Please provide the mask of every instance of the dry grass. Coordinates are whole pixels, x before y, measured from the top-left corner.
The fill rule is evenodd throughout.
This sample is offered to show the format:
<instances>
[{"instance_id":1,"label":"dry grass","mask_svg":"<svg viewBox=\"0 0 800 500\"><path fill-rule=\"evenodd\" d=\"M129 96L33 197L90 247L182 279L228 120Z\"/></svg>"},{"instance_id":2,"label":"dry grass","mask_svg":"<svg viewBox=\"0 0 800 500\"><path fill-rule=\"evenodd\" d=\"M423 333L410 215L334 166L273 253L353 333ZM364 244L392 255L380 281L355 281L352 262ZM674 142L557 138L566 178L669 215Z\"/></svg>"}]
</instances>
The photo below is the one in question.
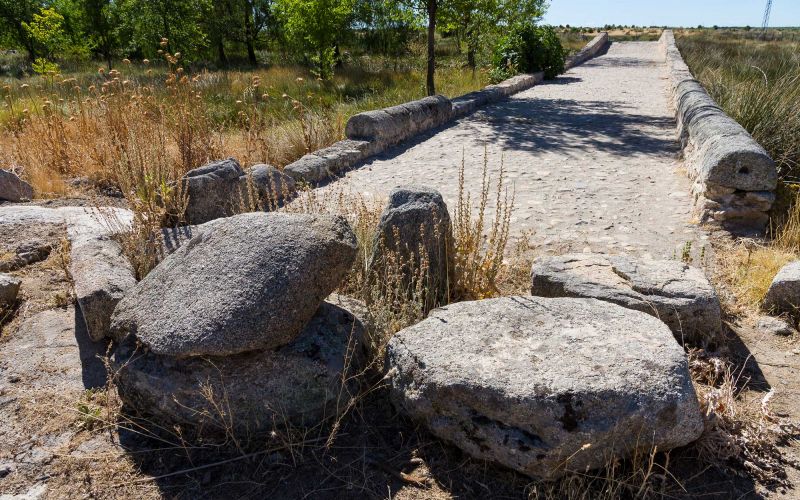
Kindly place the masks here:
<instances>
[{"instance_id":1,"label":"dry grass","mask_svg":"<svg viewBox=\"0 0 800 500\"><path fill-rule=\"evenodd\" d=\"M788 439L796 439L800 430L797 423L774 414L769 405L775 393L772 389L760 398L746 397L749 380L744 374L744 367L738 367L729 361L700 350L689 350L689 359L692 376L704 416L706 429L700 439L693 445L702 461L716 467L733 466L763 484L769 485L784 484L786 477L785 468L788 461L779 448L780 443Z\"/></svg>"},{"instance_id":2,"label":"dry grass","mask_svg":"<svg viewBox=\"0 0 800 500\"><path fill-rule=\"evenodd\" d=\"M13 166L35 187L37 197L57 197L70 191L69 179L86 178L97 187L116 186L126 194L153 186L143 186L143 176L156 187L163 180L172 180L210 160L234 155L245 165L267 163L282 167L310 151L320 149L342 138L347 118L360 111L394 105L424 96L424 72L415 66L394 71L368 60L367 68L357 63L344 69L330 82L315 80L301 67L274 67L265 70L187 73L176 56L166 53L163 61L145 64L127 63L109 73L101 69L97 74L50 75L23 80L9 80L2 90L3 106L0 110L0 163ZM440 92L453 97L479 88L486 84L486 76L463 68L443 65L438 76Z\"/></svg>"},{"instance_id":3,"label":"dry grass","mask_svg":"<svg viewBox=\"0 0 800 500\"><path fill-rule=\"evenodd\" d=\"M776 245L760 245L737 243L732 243L719 251L717 257L717 265L721 280L728 285L735 299L732 305L734 312L748 314L759 310L768 289L777 272L787 263L798 258L795 253L787 251Z\"/></svg>"}]
</instances>

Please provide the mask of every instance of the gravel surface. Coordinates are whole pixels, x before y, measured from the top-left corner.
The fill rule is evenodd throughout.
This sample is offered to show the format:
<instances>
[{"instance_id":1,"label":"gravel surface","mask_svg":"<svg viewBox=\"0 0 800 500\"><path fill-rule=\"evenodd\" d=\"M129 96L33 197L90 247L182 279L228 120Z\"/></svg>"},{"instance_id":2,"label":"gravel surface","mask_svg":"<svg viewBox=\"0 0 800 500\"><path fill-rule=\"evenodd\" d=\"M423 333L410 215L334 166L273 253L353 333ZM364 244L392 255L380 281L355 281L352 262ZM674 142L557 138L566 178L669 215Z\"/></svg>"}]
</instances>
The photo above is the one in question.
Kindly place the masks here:
<instances>
[{"instance_id":1,"label":"gravel surface","mask_svg":"<svg viewBox=\"0 0 800 500\"><path fill-rule=\"evenodd\" d=\"M673 115L668 105L666 65L656 42L613 42L607 54L589 61L558 78L518 94L503 102L488 106L446 128L422 136L365 163L323 189L341 189L364 194L369 197L384 197L397 185L423 184L440 190L452 211L458 200L458 174L464 154L466 189L475 197L480 191L484 152L488 155L489 177L496 179L503 161L508 183L515 190L516 198L511 234L534 231L534 241L543 252L591 251L668 258L679 257L686 241L692 241L695 255L707 237L691 221L690 182L682 171Z\"/></svg>"}]
</instances>

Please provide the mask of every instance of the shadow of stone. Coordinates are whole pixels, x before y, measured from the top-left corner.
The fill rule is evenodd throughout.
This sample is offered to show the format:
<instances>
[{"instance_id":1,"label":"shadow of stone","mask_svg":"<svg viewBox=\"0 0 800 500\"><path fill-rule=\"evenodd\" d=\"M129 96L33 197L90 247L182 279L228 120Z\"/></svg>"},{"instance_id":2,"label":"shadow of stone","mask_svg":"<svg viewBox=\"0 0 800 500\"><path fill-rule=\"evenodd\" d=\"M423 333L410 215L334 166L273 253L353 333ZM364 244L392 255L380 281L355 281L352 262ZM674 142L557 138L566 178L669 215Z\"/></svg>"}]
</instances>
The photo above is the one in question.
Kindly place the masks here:
<instances>
[{"instance_id":1,"label":"shadow of stone","mask_svg":"<svg viewBox=\"0 0 800 500\"><path fill-rule=\"evenodd\" d=\"M79 307L76 307L74 317L74 331L75 339L81 364L81 373L83 385L87 389L99 388L106 385L108 378L108 374L102 359L107 353L111 342L107 338L100 342L94 342L90 339L84 319Z\"/></svg>"},{"instance_id":2,"label":"shadow of stone","mask_svg":"<svg viewBox=\"0 0 800 500\"><path fill-rule=\"evenodd\" d=\"M729 353L737 368L737 372L733 374L737 383L737 389L741 390L745 388L758 392L769 392L772 388L755 357L737 332L729 326L723 327L721 346Z\"/></svg>"}]
</instances>

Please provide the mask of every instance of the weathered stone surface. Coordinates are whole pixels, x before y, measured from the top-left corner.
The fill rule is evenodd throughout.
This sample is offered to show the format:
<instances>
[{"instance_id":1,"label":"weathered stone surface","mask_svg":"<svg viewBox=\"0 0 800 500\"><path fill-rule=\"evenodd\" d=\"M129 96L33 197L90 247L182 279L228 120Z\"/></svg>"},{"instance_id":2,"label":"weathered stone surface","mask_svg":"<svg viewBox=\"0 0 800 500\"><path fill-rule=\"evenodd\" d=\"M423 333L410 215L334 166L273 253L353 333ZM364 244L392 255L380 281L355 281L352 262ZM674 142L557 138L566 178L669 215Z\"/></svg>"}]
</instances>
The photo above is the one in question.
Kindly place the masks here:
<instances>
[{"instance_id":1,"label":"weathered stone surface","mask_svg":"<svg viewBox=\"0 0 800 500\"><path fill-rule=\"evenodd\" d=\"M360 350L365 331L363 316L366 310L363 303L335 295L323 302L295 340L278 350L253 351L233 356L179 359L158 355L137 344L133 336L122 342L114 356L114 362L119 369L117 381L120 395L130 406L170 424L188 425L204 433L223 433L222 422L229 422L237 434L266 432L287 422L298 425L319 423L321 419L335 415L337 399L354 387L342 387L342 378L346 356L353 355L349 369L357 369ZM219 414L220 409L226 412L223 418ZM213 395L213 402L205 395Z\"/></svg>"},{"instance_id":2,"label":"weathered stone surface","mask_svg":"<svg viewBox=\"0 0 800 500\"><path fill-rule=\"evenodd\" d=\"M21 283L20 279L4 273L0 273L0 305L9 305L15 303Z\"/></svg>"},{"instance_id":3,"label":"weathered stone surface","mask_svg":"<svg viewBox=\"0 0 800 500\"><path fill-rule=\"evenodd\" d=\"M528 89L543 80L543 72L538 72L534 74L525 74L515 76L496 85L490 85L480 90L468 93L452 99L452 113L454 118L459 118L468 115L484 105L496 102L515 93Z\"/></svg>"},{"instance_id":4,"label":"weathered stone surface","mask_svg":"<svg viewBox=\"0 0 800 500\"><path fill-rule=\"evenodd\" d=\"M26 384L36 387L44 387L51 391L75 391L78 395L85 389L103 387L107 380L107 371L101 358L106 354L107 346L104 342L98 343L94 342L88 337L80 311L71 305L67 307L42 311L24 320L14 334L7 337L0 360L0 382L12 377L25 379Z\"/></svg>"},{"instance_id":5,"label":"weathered stone surface","mask_svg":"<svg viewBox=\"0 0 800 500\"><path fill-rule=\"evenodd\" d=\"M796 332L795 328L783 319L769 316L762 316L757 319L756 327L759 331L773 335L788 336L792 335Z\"/></svg>"},{"instance_id":6,"label":"weathered stone surface","mask_svg":"<svg viewBox=\"0 0 800 500\"><path fill-rule=\"evenodd\" d=\"M98 341L107 335L111 313L123 294L135 284L133 269L113 236L114 232L127 229L130 225L133 215L129 210L110 207L97 208L69 207L49 208L37 206L0 207L0 225L13 224L66 225L70 248L70 269L78 305L85 319L89 335L93 340ZM28 255L22 247L23 259L35 259L43 252L50 251L44 243L34 241ZM8 265L16 265L13 259Z\"/></svg>"},{"instance_id":7,"label":"weathered stone surface","mask_svg":"<svg viewBox=\"0 0 800 500\"><path fill-rule=\"evenodd\" d=\"M188 196L188 200L185 215L190 224L199 224L211 220L232 215L240 211L241 197L242 192L240 178L246 174L234 158L214 162L190 171L181 179Z\"/></svg>"},{"instance_id":8,"label":"weathered stone surface","mask_svg":"<svg viewBox=\"0 0 800 500\"><path fill-rule=\"evenodd\" d=\"M290 176L273 166L265 164L258 164L246 169L245 175L240 177L241 191L242 195L253 190L258 202L262 208L269 209L276 207L293 198L296 192L296 184L294 179Z\"/></svg>"},{"instance_id":9,"label":"weathered stone surface","mask_svg":"<svg viewBox=\"0 0 800 500\"><path fill-rule=\"evenodd\" d=\"M55 209L31 205L21 205L17 206L0 206L0 224L49 224L63 224L65 221L65 215L66 211L73 211L78 209L72 208L61 208Z\"/></svg>"},{"instance_id":10,"label":"weathered stone surface","mask_svg":"<svg viewBox=\"0 0 800 500\"><path fill-rule=\"evenodd\" d=\"M129 211L118 209L104 209L108 215L102 215L95 210L77 210L66 212L67 234L70 241L70 273L73 281L77 303L84 318L89 336L94 341L99 341L108 335L111 316L117 304L128 291L136 285L135 274L129 260L123 253L118 241L114 239L113 232L129 227L132 215ZM118 228L110 226L118 223ZM115 218L112 223L109 217Z\"/></svg>"},{"instance_id":11,"label":"weathered stone surface","mask_svg":"<svg viewBox=\"0 0 800 500\"><path fill-rule=\"evenodd\" d=\"M15 202L33 199L33 189L31 185L21 179L14 173L8 170L0 169L0 200Z\"/></svg>"},{"instance_id":12,"label":"weathered stone surface","mask_svg":"<svg viewBox=\"0 0 800 500\"><path fill-rule=\"evenodd\" d=\"M49 255L53 246L51 242L39 240L24 241L16 245L11 248L7 248L5 254L0 256L0 272L11 271L16 270L36 262L44 261ZM3 249L0 246L0 253Z\"/></svg>"},{"instance_id":13,"label":"weathered stone surface","mask_svg":"<svg viewBox=\"0 0 800 500\"><path fill-rule=\"evenodd\" d=\"M447 207L440 193L433 189L421 186L395 188L390 194L387 205L383 212L377 229L373 246L373 254L370 260L370 268L379 275L384 266L387 251L397 253L410 268L419 270L423 254L428 262L427 289L436 291L433 300L444 298L447 294L448 277L452 276L451 261L453 254L451 232L451 221Z\"/></svg>"},{"instance_id":14,"label":"weathered stone surface","mask_svg":"<svg viewBox=\"0 0 800 500\"><path fill-rule=\"evenodd\" d=\"M452 105L448 98L438 95L383 109L360 113L350 118L346 127L346 134L349 139L373 142L385 147L397 144L417 134L442 125L452 118Z\"/></svg>"},{"instance_id":15,"label":"weathered stone surface","mask_svg":"<svg viewBox=\"0 0 800 500\"><path fill-rule=\"evenodd\" d=\"M376 144L367 141L346 139L338 142L328 147L303 156L298 160L286 166L284 171L296 180L314 184L330 179L339 173L352 167L368 156L378 151Z\"/></svg>"},{"instance_id":16,"label":"weathered stone surface","mask_svg":"<svg viewBox=\"0 0 800 500\"><path fill-rule=\"evenodd\" d=\"M198 230L192 238L168 256L135 287L117 306L112 321L112 330L117 340L133 333L156 354L180 357L232 355L250 350L275 348L292 341L311 317L323 299L338 286L354 261L356 249L355 236L344 218L316 215L257 212L239 215L217 221L206 229Z\"/></svg>"},{"instance_id":17,"label":"weathered stone surface","mask_svg":"<svg viewBox=\"0 0 800 500\"><path fill-rule=\"evenodd\" d=\"M769 311L782 312L797 313L798 306L800 306L800 261L794 261L784 266L777 274L774 278L766 294L764 301L764 308Z\"/></svg>"},{"instance_id":18,"label":"weathered stone surface","mask_svg":"<svg viewBox=\"0 0 800 500\"><path fill-rule=\"evenodd\" d=\"M611 457L626 457L636 449L667 449L688 444L699 437L704 427L684 353L664 324L652 316L594 299L523 297L504 298L458 303L434 310L427 319L394 335L387 347L387 360L390 368L392 398L399 409L427 427L435 435L453 443L474 457L494 461L533 477L551 479L570 469L581 471L602 466Z\"/></svg>"},{"instance_id":19,"label":"weathered stone surface","mask_svg":"<svg viewBox=\"0 0 800 500\"><path fill-rule=\"evenodd\" d=\"M598 254L569 254L555 257L541 257L535 260L531 271L533 295L548 297L574 297L595 298L647 313L660 319L668 325L679 342L713 340L721 327L721 313L719 300L713 288L701 270L673 260L635 260L626 256L613 256Z\"/></svg>"}]
</instances>

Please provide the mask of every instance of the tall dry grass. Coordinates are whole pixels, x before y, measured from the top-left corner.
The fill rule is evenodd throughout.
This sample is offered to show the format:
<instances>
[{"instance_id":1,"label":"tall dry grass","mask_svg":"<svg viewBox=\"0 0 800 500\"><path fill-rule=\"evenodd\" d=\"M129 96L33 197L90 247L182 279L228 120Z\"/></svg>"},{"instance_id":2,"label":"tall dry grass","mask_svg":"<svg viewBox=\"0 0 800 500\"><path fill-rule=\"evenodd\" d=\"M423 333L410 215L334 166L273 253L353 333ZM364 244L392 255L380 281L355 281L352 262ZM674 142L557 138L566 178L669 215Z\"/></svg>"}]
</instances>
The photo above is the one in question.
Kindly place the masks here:
<instances>
[{"instance_id":1,"label":"tall dry grass","mask_svg":"<svg viewBox=\"0 0 800 500\"><path fill-rule=\"evenodd\" d=\"M210 159L234 156L244 164L267 163L281 167L312 151L342 139L347 118L360 111L381 108L425 96L424 70L416 64L394 70L370 59L366 68L357 61L339 71L332 81L321 81L312 77L305 68L293 66L243 71L202 71L192 74L181 66L179 54L162 53L163 60L132 63L126 60L118 69L68 75L53 74L20 80L5 79L2 91L3 105L0 109L0 164L15 165L34 186L38 197L55 197L69 192L71 178L87 178L96 186L112 185L125 189L129 183L139 187L143 163L157 165L161 173L172 179ZM488 81L485 74L460 67L444 65L437 76L441 92L452 97L480 88Z\"/></svg>"}]
</instances>

